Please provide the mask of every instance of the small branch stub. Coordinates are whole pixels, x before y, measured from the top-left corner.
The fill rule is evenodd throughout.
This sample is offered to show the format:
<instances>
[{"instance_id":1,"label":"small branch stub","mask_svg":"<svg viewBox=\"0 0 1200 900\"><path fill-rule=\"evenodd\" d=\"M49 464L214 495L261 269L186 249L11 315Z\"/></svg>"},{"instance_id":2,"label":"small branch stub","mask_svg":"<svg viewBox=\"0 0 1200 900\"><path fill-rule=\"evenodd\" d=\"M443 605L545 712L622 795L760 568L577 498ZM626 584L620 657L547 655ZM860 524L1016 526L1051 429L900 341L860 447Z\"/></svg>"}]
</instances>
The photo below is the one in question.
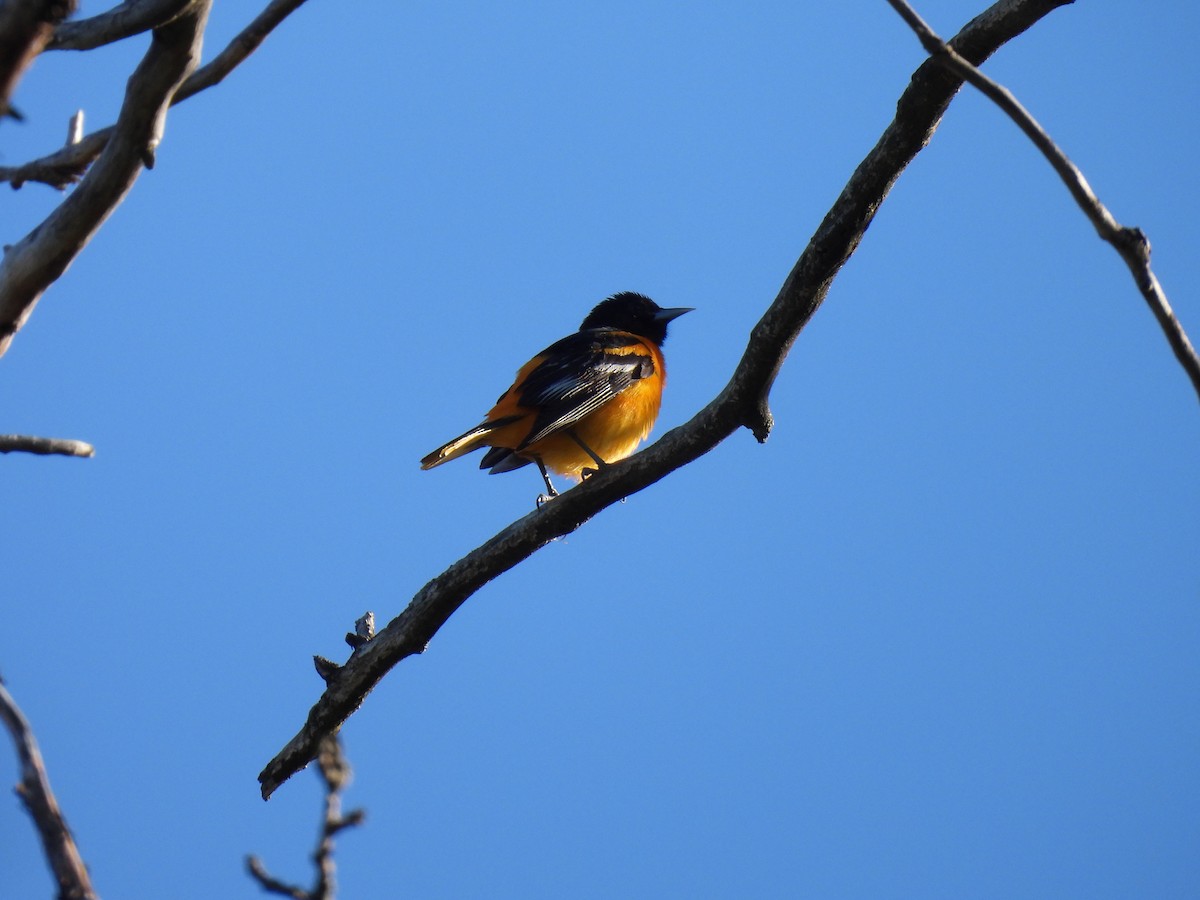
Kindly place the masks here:
<instances>
[{"instance_id":1,"label":"small branch stub","mask_svg":"<svg viewBox=\"0 0 1200 900\"><path fill-rule=\"evenodd\" d=\"M774 418L764 398L760 405L755 410L754 415L747 424L755 438L760 444L766 442L774 425Z\"/></svg>"},{"instance_id":2,"label":"small branch stub","mask_svg":"<svg viewBox=\"0 0 1200 900\"><path fill-rule=\"evenodd\" d=\"M82 109L78 109L69 120L66 144L69 147L77 144L83 139L84 119L84 113Z\"/></svg>"},{"instance_id":3,"label":"small branch stub","mask_svg":"<svg viewBox=\"0 0 1200 900\"><path fill-rule=\"evenodd\" d=\"M327 683L334 679L341 668L339 664L325 657L318 655L314 655L313 659L315 668L319 676Z\"/></svg>"},{"instance_id":4,"label":"small branch stub","mask_svg":"<svg viewBox=\"0 0 1200 900\"><path fill-rule=\"evenodd\" d=\"M366 611L355 623L355 632L346 634L345 639L347 644L355 651L375 637L375 619L372 611Z\"/></svg>"}]
</instances>

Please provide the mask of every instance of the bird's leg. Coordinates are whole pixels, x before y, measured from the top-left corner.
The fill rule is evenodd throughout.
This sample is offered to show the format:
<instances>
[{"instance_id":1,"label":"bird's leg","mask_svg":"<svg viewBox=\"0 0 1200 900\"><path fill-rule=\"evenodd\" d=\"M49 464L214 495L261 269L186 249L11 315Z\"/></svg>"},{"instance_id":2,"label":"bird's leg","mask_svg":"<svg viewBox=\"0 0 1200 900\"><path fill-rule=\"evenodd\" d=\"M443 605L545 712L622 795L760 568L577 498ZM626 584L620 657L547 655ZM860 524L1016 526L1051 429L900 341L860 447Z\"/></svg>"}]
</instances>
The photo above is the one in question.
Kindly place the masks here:
<instances>
[{"instance_id":1,"label":"bird's leg","mask_svg":"<svg viewBox=\"0 0 1200 900\"><path fill-rule=\"evenodd\" d=\"M583 468L581 471L581 478L585 479L608 466L608 463L604 460L587 445L578 435L573 429L567 429L565 433L581 447L585 452L597 465L597 469Z\"/></svg>"},{"instance_id":2,"label":"bird's leg","mask_svg":"<svg viewBox=\"0 0 1200 900\"><path fill-rule=\"evenodd\" d=\"M558 495L557 491L554 487L550 479L546 468L540 457L535 456L533 458L542 476L547 489L547 494L540 494L537 499L536 504L538 508Z\"/></svg>"}]
</instances>

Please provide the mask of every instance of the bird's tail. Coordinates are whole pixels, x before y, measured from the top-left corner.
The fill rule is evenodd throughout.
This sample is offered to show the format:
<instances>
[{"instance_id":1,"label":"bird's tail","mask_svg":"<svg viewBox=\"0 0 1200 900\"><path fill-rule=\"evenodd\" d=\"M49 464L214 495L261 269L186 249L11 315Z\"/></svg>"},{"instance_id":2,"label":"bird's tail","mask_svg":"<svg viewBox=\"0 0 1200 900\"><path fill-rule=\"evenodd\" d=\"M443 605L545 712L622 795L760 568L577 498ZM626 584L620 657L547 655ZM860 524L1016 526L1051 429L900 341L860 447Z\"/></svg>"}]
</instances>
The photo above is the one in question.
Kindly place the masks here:
<instances>
[{"instance_id":1,"label":"bird's tail","mask_svg":"<svg viewBox=\"0 0 1200 900\"><path fill-rule=\"evenodd\" d=\"M515 416L484 422L450 441L424 457L420 463L421 470L426 470L462 456L487 444L487 438L496 430L517 420L521 416Z\"/></svg>"}]
</instances>

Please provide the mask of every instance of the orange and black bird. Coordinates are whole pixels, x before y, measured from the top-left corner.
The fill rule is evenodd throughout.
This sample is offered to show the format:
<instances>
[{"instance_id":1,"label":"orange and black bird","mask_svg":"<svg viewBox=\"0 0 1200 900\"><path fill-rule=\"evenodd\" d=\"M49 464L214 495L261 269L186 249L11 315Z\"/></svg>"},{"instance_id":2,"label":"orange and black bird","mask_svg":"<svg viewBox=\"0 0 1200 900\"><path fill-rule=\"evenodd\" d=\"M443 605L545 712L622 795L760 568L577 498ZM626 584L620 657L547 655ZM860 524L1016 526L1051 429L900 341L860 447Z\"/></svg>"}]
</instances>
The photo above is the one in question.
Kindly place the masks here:
<instances>
[{"instance_id":1,"label":"orange and black bird","mask_svg":"<svg viewBox=\"0 0 1200 900\"><path fill-rule=\"evenodd\" d=\"M661 347L666 337L668 323L691 308L662 308L641 294L623 291L601 302L584 318L579 331L552 344L520 368L513 384L499 399L480 424L421 459L421 469L429 469L485 446L490 447L479 465L493 474L512 471L532 463L538 466L550 497L556 496L547 469L576 480L631 454L650 432L659 412L666 371Z\"/></svg>"}]
</instances>

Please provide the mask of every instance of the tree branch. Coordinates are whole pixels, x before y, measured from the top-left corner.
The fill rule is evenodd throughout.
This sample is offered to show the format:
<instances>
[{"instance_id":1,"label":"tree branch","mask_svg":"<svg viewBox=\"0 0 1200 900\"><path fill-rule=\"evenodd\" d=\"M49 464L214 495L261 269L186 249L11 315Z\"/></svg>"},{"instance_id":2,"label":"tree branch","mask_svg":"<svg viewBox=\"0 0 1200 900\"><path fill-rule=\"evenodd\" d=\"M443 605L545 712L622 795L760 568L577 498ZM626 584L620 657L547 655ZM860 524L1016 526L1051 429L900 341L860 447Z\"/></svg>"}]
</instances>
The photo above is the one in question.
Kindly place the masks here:
<instances>
[{"instance_id":1,"label":"tree branch","mask_svg":"<svg viewBox=\"0 0 1200 900\"><path fill-rule=\"evenodd\" d=\"M260 859L252 855L247 857L246 862L248 873L266 892L299 900L333 900L336 894L336 867L334 861L334 837L343 830L361 824L365 818L364 810L354 810L342 816L340 794L349 783L351 776L351 769L343 753L340 742L336 735L328 735L321 742L318 757L319 773L326 787L325 810L317 846L312 858L317 870L313 888L307 889L284 882L271 876Z\"/></svg>"},{"instance_id":2,"label":"tree branch","mask_svg":"<svg viewBox=\"0 0 1200 900\"><path fill-rule=\"evenodd\" d=\"M26 237L8 249L0 265L0 356L4 353L46 289L61 276L132 187L143 167L153 167L154 155L162 137L170 99L198 59L211 0L193 0L189 11L155 31L148 51L129 80L122 108L111 136L98 159L78 188Z\"/></svg>"},{"instance_id":3,"label":"tree branch","mask_svg":"<svg viewBox=\"0 0 1200 900\"><path fill-rule=\"evenodd\" d=\"M606 507L641 490L708 451L741 427L749 427L761 442L771 429L771 416L767 402L771 386L794 341L820 305L838 271L854 251L896 178L928 141L962 80L930 60L919 68L899 100L896 117L854 173L793 268L775 301L752 331L747 348L726 388L689 422L669 432L643 452L612 465L508 527L425 585L405 610L370 641L355 649L344 666L326 673L326 690L310 711L303 727L258 775L264 798L312 760L322 737L335 732L385 674L405 657L422 652L433 635L474 592L557 537L570 533ZM977 63L1067 0L1001 0L967 25L954 40L957 50Z\"/></svg>"},{"instance_id":4,"label":"tree branch","mask_svg":"<svg viewBox=\"0 0 1200 900\"><path fill-rule=\"evenodd\" d=\"M179 103L202 91L219 83L258 48L269 34L289 15L301 6L306 0L271 0L267 7L214 58L191 75L175 95L172 104Z\"/></svg>"},{"instance_id":5,"label":"tree branch","mask_svg":"<svg viewBox=\"0 0 1200 900\"><path fill-rule=\"evenodd\" d=\"M58 885L58 900L97 900L87 870L50 786L40 751L28 722L0 678L0 718L12 736L21 765L21 780L15 790L37 828L49 866Z\"/></svg>"},{"instance_id":6,"label":"tree branch","mask_svg":"<svg viewBox=\"0 0 1200 900\"><path fill-rule=\"evenodd\" d=\"M56 28L46 50L87 50L118 41L167 24L184 12L191 0L126 0L116 7L86 19L62 23Z\"/></svg>"},{"instance_id":7,"label":"tree branch","mask_svg":"<svg viewBox=\"0 0 1200 900\"><path fill-rule=\"evenodd\" d=\"M170 104L177 104L206 89L220 83L232 70L242 63L289 14L303 4L306 0L272 0L263 12L235 37L224 50L209 62L192 73L174 94ZM113 125L86 136L80 141L39 159L14 167L0 167L0 182L8 181L15 190L28 182L40 182L61 190L78 181L106 146L113 133Z\"/></svg>"},{"instance_id":8,"label":"tree branch","mask_svg":"<svg viewBox=\"0 0 1200 900\"><path fill-rule=\"evenodd\" d=\"M90 444L76 440L17 435L0 435L0 453L23 452L41 455L63 455L88 458L95 456L94 447Z\"/></svg>"},{"instance_id":9,"label":"tree branch","mask_svg":"<svg viewBox=\"0 0 1200 900\"><path fill-rule=\"evenodd\" d=\"M0 182L8 181L13 189L18 189L28 182L37 182L46 184L60 190L79 181L92 163L104 149L116 126L108 126L79 140L69 143L61 149L44 157L13 167L0 166Z\"/></svg>"},{"instance_id":10,"label":"tree branch","mask_svg":"<svg viewBox=\"0 0 1200 900\"><path fill-rule=\"evenodd\" d=\"M913 30L930 56L978 89L1001 108L1022 130L1051 164L1101 238L1116 250L1130 271L1139 290L1155 316L1175 355L1200 398L1200 360L1184 329L1177 319L1159 282L1150 266L1150 244L1141 229L1121 226L1098 198L1081 172L1009 90L985 75L941 39L905 0L887 0Z\"/></svg>"}]
</instances>

